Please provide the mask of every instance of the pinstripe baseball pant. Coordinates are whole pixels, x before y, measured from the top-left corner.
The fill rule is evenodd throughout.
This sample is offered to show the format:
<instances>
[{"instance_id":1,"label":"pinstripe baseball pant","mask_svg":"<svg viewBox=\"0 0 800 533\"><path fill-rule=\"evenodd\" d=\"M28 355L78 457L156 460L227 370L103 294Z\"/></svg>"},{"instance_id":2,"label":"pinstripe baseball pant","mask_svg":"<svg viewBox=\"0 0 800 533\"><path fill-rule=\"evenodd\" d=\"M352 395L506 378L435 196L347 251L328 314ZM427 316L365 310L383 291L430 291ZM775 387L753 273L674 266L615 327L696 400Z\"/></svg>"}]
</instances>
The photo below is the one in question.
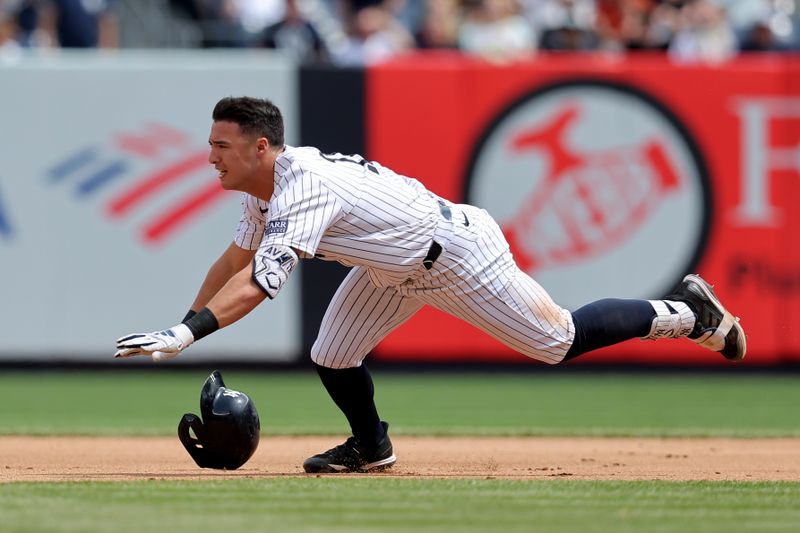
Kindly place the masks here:
<instances>
[{"instance_id":1,"label":"pinstripe baseball pant","mask_svg":"<svg viewBox=\"0 0 800 533\"><path fill-rule=\"evenodd\" d=\"M367 268L358 266L353 268L337 290L325 314L318 337L312 348L311 357L316 364L330 368L357 367L378 343L425 305L429 305L472 324L522 354L547 363L555 364L562 360L573 342L575 329L571 313L557 305L542 287L516 266L500 227L486 211L473 206L449 204L450 219L442 218L433 238L444 250L429 270L422 265L409 280L397 286L379 287L372 282Z\"/></svg>"}]
</instances>

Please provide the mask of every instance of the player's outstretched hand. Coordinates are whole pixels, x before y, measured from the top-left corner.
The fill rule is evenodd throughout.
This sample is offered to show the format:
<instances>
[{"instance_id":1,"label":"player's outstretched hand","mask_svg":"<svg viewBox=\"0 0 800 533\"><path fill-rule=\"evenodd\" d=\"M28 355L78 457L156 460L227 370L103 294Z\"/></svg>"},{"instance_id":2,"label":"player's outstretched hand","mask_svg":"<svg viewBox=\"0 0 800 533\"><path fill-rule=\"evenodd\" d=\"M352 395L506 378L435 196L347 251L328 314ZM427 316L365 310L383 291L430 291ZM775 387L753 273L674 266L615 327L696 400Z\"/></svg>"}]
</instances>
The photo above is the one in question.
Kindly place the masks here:
<instances>
[{"instance_id":1,"label":"player's outstretched hand","mask_svg":"<svg viewBox=\"0 0 800 533\"><path fill-rule=\"evenodd\" d=\"M174 358L194 341L194 337L191 331L182 323L172 328L159 332L130 334L117 339L115 358L123 358L141 355L151 356L154 361L159 361Z\"/></svg>"}]
</instances>

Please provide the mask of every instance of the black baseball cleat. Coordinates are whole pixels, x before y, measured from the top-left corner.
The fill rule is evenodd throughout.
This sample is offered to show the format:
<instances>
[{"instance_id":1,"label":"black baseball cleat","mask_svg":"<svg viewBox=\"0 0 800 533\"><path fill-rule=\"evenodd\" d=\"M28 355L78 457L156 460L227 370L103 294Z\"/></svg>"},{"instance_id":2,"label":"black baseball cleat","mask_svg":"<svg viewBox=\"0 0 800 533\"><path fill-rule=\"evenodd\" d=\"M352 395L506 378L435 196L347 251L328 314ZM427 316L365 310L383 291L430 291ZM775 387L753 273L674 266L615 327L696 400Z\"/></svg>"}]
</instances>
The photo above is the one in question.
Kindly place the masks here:
<instances>
[{"instance_id":1,"label":"black baseball cleat","mask_svg":"<svg viewBox=\"0 0 800 533\"><path fill-rule=\"evenodd\" d=\"M700 345L710 350L719 352L727 359L733 361L741 361L746 355L746 337L743 329L739 323L739 318L734 316L725 309L713 291L712 286L696 274L688 274L674 292L665 299L685 302L692 310L696 317L695 327L688 337Z\"/></svg>"},{"instance_id":2,"label":"black baseball cleat","mask_svg":"<svg viewBox=\"0 0 800 533\"><path fill-rule=\"evenodd\" d=\"M387 434L375 449L368 448L359 444L355 437L350 437L342 444L324 452L313 456L304 461L303 466L306 473L331 473L364 472L381 470L391 467L396 461L391 441L388 435L388 423L381 422Z\"/></svg>"}]
</instances>

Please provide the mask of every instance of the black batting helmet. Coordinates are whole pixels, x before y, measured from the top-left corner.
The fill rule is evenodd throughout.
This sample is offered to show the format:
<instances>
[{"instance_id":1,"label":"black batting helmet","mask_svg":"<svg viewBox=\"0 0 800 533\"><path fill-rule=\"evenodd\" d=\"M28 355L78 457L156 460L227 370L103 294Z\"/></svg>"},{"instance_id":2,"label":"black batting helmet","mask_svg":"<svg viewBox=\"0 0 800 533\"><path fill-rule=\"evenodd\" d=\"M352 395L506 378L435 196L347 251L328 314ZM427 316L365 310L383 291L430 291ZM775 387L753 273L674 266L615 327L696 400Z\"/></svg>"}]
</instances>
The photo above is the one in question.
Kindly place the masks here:
<instances>
[{"instance_id":1,"label":"black batting helmet","mask_svg":"<svg viewBox=\"0 0 800 533\"><path fill-rule=\"evenodd\" d=\"M201 391L200 405L202 420L196 415L188 413L183 416L178 426L178 435L185 448L199 467L232 470L238 468L247 462L257 448L260 437L260 420L254 404L246 394L225 387L221 374L215 369L207 379ZM191 428L194 438L190 433Z\"/></svg>"}]
</instances>

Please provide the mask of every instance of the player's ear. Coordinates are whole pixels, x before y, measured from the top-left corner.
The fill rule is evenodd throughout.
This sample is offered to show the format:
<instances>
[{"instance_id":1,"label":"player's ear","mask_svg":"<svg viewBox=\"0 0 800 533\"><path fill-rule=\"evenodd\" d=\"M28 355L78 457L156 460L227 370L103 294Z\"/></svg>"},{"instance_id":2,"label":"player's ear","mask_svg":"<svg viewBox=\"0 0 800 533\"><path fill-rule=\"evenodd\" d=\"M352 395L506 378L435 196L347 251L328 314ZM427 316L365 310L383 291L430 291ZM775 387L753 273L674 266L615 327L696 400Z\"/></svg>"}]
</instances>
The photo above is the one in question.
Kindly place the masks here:
<instances>
[{"instance_id":1,"label":"player's ear","mask_svg":"<svg viewBox=\"0 0 800 533\"><path fill-rule=\"evenodd\" d=\"M267 138L263 137L261 137L257 139L257 152L260 154L266 153L269 149L270 148L270 144Z\"/></svg>"}]
</instances>

